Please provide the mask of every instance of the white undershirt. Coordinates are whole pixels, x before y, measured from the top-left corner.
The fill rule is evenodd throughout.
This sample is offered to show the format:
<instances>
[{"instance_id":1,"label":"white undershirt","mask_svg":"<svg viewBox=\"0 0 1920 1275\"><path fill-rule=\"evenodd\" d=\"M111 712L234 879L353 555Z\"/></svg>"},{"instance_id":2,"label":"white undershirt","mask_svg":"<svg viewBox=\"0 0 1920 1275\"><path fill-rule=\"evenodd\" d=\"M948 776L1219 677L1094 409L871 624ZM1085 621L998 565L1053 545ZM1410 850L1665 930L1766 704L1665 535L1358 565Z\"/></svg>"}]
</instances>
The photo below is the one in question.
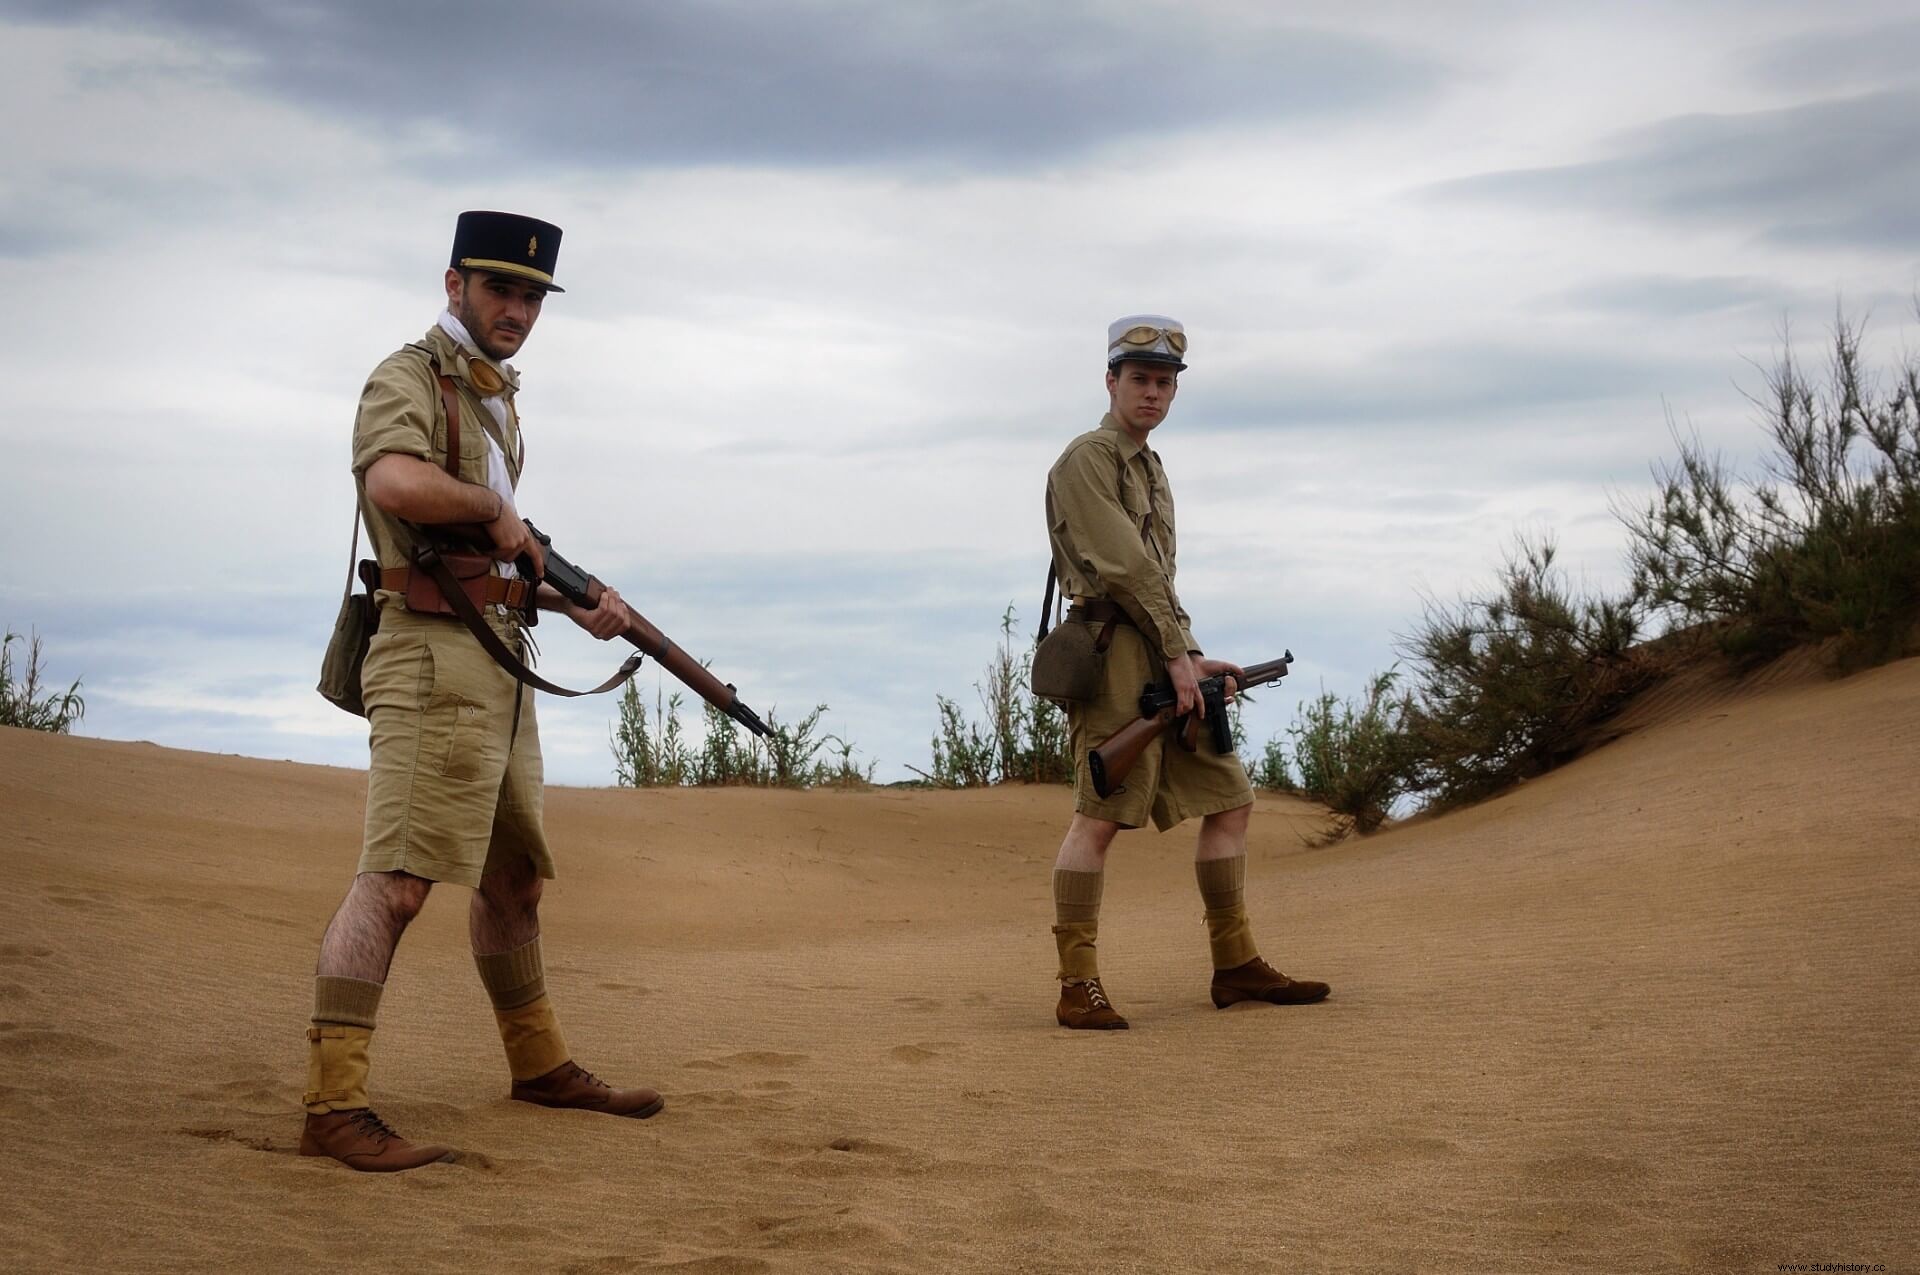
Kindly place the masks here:
<instances>
[{"instance_id":1,"label":"white undershirt","mask_svg":"<svg viewBox=\"0 0 1920 1275\"><path fill-rule=\"evenodd\" d=\"M505 501L511 503L513 498L512 478L502 450L491 434L482 431L489 451L488 486ZM448 310L442 310L437 325L463 346L471 357L484 358L461 321ZM507 408L503 394L482 397L481 402L493 417L501 433L506 432ZM513 563L498 563L499 575L514 579L519 574Z\"/></svg>"}]
</instances>

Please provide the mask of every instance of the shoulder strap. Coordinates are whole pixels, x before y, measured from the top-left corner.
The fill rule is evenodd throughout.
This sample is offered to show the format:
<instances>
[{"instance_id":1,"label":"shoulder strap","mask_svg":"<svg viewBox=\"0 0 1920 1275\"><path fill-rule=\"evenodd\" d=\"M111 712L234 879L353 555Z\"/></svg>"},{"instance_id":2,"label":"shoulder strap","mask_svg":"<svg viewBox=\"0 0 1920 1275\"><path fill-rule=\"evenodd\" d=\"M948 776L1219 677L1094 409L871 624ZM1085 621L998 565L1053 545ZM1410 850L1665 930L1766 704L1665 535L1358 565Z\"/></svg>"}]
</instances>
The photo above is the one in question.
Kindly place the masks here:
<instances>
[{"instance_id":1,"label":"shoulder strap","mask_svg":"<svg viewBox=\"0 0 1920 1275\"><path fill-rule=\"evenodd\" d=\"M603 693L624 684L640 667L644 656L637 652L599 686L583 691L564 688L541 677L526 666L505 644L485 621L437 551L429 547L415 552L415 563L431 575L449 606L495 662L522 684L562 697L574 697Z\"/></svg>"},{"instance_id":2,"label":"shoulder strap","mask_svg":"<svg viewBox=\"0 0 1920 1275\"><path fill-rule=\"evenodd\" d=\"M342 599L343 604L352 592L356 571L358 543L361 527L361 518L357 491L354 506L352 544L350 550L348 571Z\"/></svg>"},{"instance_id":3,"label":"shoulder strap","mask_svg":"<svg viewBox=\"0 0 1920 1275\"><path fill-rule=\"evenodd\" d=\"M458 393L450 377L439 370L436 362L435 369L443 405L447 419L447 452L445 466L447 473L455 479L459 479L460 449L459 442L460 420Z\"/></svg>"},{"instance_id":4,"label":"shoulder strap","mask_svg":"<svg viewBox=\"0 0 1920 1275\"><path fill-rule=\"evenodd\" d=\"M1057 568L1049 553L1049 564L1040 612L1039 628L1036 634L1036 643L1044 639L1049 631L1051 624L1057 578Z\"/></svg>"}]
</instances>

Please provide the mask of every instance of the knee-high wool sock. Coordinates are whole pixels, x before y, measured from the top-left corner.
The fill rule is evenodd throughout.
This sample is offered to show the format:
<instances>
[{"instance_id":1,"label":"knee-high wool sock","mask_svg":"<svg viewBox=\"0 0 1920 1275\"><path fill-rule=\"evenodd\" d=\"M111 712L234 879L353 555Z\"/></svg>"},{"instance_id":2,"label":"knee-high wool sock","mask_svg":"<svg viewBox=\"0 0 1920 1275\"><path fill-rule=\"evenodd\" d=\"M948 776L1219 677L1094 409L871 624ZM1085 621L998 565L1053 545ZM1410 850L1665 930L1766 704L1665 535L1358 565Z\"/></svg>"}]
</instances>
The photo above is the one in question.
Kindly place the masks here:
<instances>
[{"instance_id":1,"label":"knee-high wool sock","mask_svg":"<svg viewBox=\"0 0 1920 1275\"><path fill-rule=\"evenodd\" d=\"M545 988L539 937L506 953L474 955L480 978L491 999L513 1080L523 1081L545 1075L571 1058Z\"/></svg>"},{"instance_id":2,"label":"knee-high wool sock","mask_svg":"<svg viewBox=\"0 0 1920 1275\"><path fill-rule=\"evenodd\" d=\"M1197 879L1204 906L1213 963L1216 970L1233 969L1257 957L1244 898L1246 857L1242 854L1229 858L1197 861L1195 865Z\"/></svg>"},{"instance_id":3,"label":"knee-high wool sock","mask_svg":"<svg viewBox=\"0 0 1920 1275\"><path fill-rule=\"evenodd\" d=\"M384 985L336 975L315 977L315 1007L308 1035L308 1087L303 1099L307 1111L314 1114L368 1107L367 1084L370 1042Z\"/></svg>"},{"instance_id":4,"label":"knee-high wool sock","mask_svg":"<svg viewBox=\"0 0 1920 1275\"><path fill-rule=\"evenodd\" d=\"M1091 980L1098 977L1096 953L1097 925L1105 873L1055 869L1052 879L1056 918L1052 931L1056 939L1060 963L1058 977L1062 982Z\"/></svg>"}]
</instances>

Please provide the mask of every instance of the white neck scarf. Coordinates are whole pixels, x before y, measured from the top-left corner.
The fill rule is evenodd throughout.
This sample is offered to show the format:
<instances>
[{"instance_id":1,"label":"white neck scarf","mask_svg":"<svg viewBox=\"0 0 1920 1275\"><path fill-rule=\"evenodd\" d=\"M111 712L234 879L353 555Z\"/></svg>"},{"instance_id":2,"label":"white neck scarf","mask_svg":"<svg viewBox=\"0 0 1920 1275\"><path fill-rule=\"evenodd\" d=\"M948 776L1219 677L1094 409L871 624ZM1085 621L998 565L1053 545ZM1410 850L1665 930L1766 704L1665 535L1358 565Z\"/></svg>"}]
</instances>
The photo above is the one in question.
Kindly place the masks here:
<instances>
[{"instance_id":1,"label":"white neck scarf","mask_svg":"<svg viewBox=\"0 0 1920 1275\"><path fill-rule=\"evenodd\" d=\"M489 449L488 485L506 501L512 502L513 489L507 465L498 444L483 431ZM466 349L471 356L485 359L462 322L448 310L443 310L438 320L438 326ZM506 428L507 410L503 394L495 394L481 399L503 434ZM511 578L518 574L513 564L495 564L499 574Z\"/></svg>"}]
</instances>

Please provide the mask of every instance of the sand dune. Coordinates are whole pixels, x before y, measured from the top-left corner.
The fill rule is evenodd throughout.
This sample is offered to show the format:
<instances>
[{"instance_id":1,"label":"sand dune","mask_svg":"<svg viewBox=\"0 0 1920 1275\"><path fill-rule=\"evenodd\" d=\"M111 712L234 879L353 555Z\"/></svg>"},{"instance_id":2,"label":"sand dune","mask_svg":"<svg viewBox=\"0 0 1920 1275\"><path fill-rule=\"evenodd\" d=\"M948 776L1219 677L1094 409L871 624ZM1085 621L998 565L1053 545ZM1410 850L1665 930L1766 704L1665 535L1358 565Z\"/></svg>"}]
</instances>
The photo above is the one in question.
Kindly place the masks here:
<instances>
[{"instance_id":1,"label":"sand dune","mask_svg":"<svg viewBox=\"0 0 1920 1275\"><path fill-rule=\"evenodd\" d=\"M374 1051L377 1106L407 1133L460 1146L461 1162L384 1179L293 1156L314 942L352 869L364 779L359 773L0 730L0 1194L0 1239L10 1270L807 1271L1771 1271L1780 1262L1920 1263L1920 942L1919 660L1836 683L1792 671L1737 688L1683 684L1629 713L1618 742L1483 807L1330 849L1306 849L1311 807L1263 797L1248 890L1263 947L1282 969L1331 980L1335 997L1319 1007L1212 1010L1188 833L1123 837L1110 872L1101 948L1108 986L1136 1026L1129 1034L1070 1034L1053 1027L1047 870L1067 801L1057 788L974 793L552 792L549 825L563 868L545 911L551 984L578 1057L604 1074L665 1089L669 1111L645 1124L513 1105L464 940L465 892L445 889L403 944Z\"/></svg>"}]
</instances>

